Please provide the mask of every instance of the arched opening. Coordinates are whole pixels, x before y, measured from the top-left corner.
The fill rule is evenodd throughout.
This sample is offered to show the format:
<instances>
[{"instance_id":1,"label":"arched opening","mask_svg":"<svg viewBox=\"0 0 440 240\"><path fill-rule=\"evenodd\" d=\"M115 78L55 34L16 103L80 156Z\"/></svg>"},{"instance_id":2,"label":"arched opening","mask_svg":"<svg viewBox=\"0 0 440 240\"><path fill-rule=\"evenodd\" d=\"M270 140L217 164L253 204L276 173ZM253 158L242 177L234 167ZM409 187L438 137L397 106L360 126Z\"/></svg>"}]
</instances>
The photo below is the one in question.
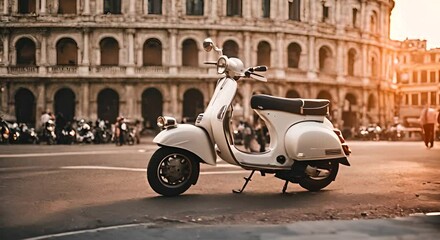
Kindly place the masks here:
<instances>
[{"instance_id":1,"label":"arched opening","mask_svg":"<svg viewBox=\"0 0 440 240\"><path fill-rule=\"evenodd\" d=\"M63 88L59 90L55 93L54 99L54 103L55 113L58 117L60 113L61 113L65 120L68 121L73 121L73 120L75 116L75 98L76 100L75 93L69 88Z\"/></svg>"},{"instance_id":2,"label":"arched opening","mask_svg":"<svg viewBox=\"0 0 440 240\"><path fill-rule=\"evenodd\" d=\"M352 137L353 128L355 128L358 124L358 119L357 115L358 111L357 102L356 96L350 93L348 93L345 98L344 103L344 105L342 114L343 126L344 136L348 137Z\"/></svg>"},{"instance_id":3,"label":"arched opening","mask_svg":"<svg viewBox=\"0 0 440 240\"><path fill-rule=\"evenodd\" d=\"M348 75L351 76L355 76L355 67L356 55L356 50L354 49L350 49L348 53Z\"/></svg>"},{"instance_id":4,"label":"arched opening","mask_svg":"<svg viewBox=\"0 0 440 240\"><path fill-rule=\"evenodd\" d=\"M302 51L300 46L296 43L290 43L288 47L288 68L298 68L299 66L301 51Z\"/></svg>"},{"instance_id":5,"label":"arched opening","mask_svg":"<svg viewBox=\"0 0 440 240\"><path fill-rule=\"evenodd\" d=\"M271 49L270 44L265 41L263 41L258 44L257 57L257 65L264 65L270 67L271 65Z\"/></svg>"},{"instance_id":6,"label":"arched opening","mask_svg":"<svg viewBox=\"0 0 440 240\"><path fill-rule=\"evenodd\" d=\"M330 49L326 46L324 46L319 49L319 70L324 73L333 73L333 62L334 64L332 53Z\"/></svg>"},{"instance_id":7,"label":"arched opening","mask_svg":"<svg viewBox=\"0 0 440 240\"><path fill-rule=\"evenodd\" d=\"M57 42L56 48L57 52L57 65L77 65L78 61L78 49L77 44L73 39L67 38L63 38Z\"/></svg>"},{"instance_id":8,"label":"arched opening","mask_svg":"<svg viewBox=\"0 0 440 240\"><path fill-rule=\"evenodd\" d=\"M193 88L188 90L184 93L183 100L183 114L182 118L184 122L189 122L193 123L197 117L200 112L201 114L204 110L204 98L202 93L198 90Z\"/></svg>"},{"instance_id":9,"label":"arched opening","mask_svg":"<svg viewBox=\"0 0 440 240\"><path fill-rule=\"evenodd\" d=\"M157 118L163 114L163 98L161 92L155 88L147 88L142 94L142 115L144 122L144 127L147 128L152 129L157 128L156 121L157 123Z\"/></svg>"},{"instance_id":10,"label":"arched opening","mask_svg":"<svg viewBox=\"0 0 440 240\"><path fill-rule=\"evenodd\" d=\"M286 93L286 97L289 98L300 98L300 94L295 90L290 90Z\"/></svg>"},{"instance_id":11,"label":"arched opening","mask_svg":"<svg viewBox=\"0 0 440 240\"><path fill-rule=\"evenodd\" d=\"M151 39L146 40L143 46L143 66L161 66L162 64L162 45L160 41L160 40L153 38Z\"/></svg>"},{"instance_id":12,"label":"arched opening","mask_svg":"<svg viewBox=\"0 0 440 240\"><path fill-rule=\"evenodd\" d=\"M98 118L109 121L111 123L115 123L116 119L119 115L119 96L117 92L112 89L108 88L106 88L99 92L97 101L98 103Z\"/></svg>"},{"instance_id":13,"label":"arched opening","mask_svg":"<svg viewBox=\"0 0 440 240\"><path fill-rule=\"evenodd\" d=\"M239 52L239 48L237 43L236 42L232 40L227 40L223 45L223 54L230 58L231 57L238 57Z\"/></svg>"},{"instance_id":14,"label":"arched opening","mask_svg":"<svg viewBox=\"0 0 440 240\"><path fill-rule=\"evenodd\" d=\"M100 44L101 60L101 65L104 66L118 66L119 64L119 47L118 43L115 39L111 38L108 37L101 40Z\"/></svg>"},{"instance_id":15,"label":"arched opening","mask_svg":"<svg viewBox=\"0 0 440 240\"><path fill-rule=\"evenodd\" d=\"M369 112L375 109L376 109L377 105L376 97L372 94L370 94L368 98L368 100L367 111Z\"/></svg>"},{"instance_id":16,"label":"arched opening","mask_svg":"<svg viewBox=\"0 0 440 240\"><path fill-rule=\"evenodd\" d=\"M16 119L18 123L25 123L31 126L35 126L36 114L36 105L35 98L32 92L29 90L25 88L20 88L16 93L14 98L15 102L15 109Z\"/></svg>"},{"instance_id":17,"label":"arched opening","mask_svg":"<svg viewBox=\"0 0 440 240\"><path fill-rule=\"evenodd\" d=\"M19 0L18 3L18 13L23 14L36 13L36 0ZM3 0L5 1L7 0Z\"/></svg>"},{"instance_id":18,"label":"arched opening","mask_svg":"<svg viewBox=\"0 0 440 240\"><path fill-rule=\"evenodd\" d=\"M59 0L58 14L76 14L77 10L77 1L73 0Z\"/></svg>"},{"instance_id":19,"label":"arched opening","mask_svg":"<svg viewBox=\"0 0 440 240\"><path fill-rule=\"evenodd\" d=\"M182 65L185 66L197 67L199 65L198 62L198 50L196 42L192 39L187 39L183 42L182 47Z\"/></svg>"},{"instance_id":20,"label":"arched opening","mask_svg":"<svg viewBox=\"0 0 440 240\"><path fill-rule=\"evenodd\" d=\"M31 39L27 38L21 38L16 44L17 65L34 66L36 65L36 46L34 42Z\"/></svg>"}]
</instances>

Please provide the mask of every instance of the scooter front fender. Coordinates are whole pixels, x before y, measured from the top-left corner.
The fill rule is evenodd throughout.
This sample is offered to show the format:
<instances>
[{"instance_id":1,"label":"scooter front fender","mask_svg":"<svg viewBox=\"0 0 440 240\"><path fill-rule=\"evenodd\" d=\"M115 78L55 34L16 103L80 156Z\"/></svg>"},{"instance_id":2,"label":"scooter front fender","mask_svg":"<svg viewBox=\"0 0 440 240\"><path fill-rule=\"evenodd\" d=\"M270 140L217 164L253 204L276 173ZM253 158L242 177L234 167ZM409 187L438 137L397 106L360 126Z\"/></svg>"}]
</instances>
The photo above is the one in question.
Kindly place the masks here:
<instances>
[{"instance_id":1,"label":"scooter front fender","mask_svg":"<svg viewBox=\"0 0 440 240\"><path fill-rule=\"evenodd\" d=\"M212 165L216 165L216 156L215 152L214 147L206 131L202 128L193 125L187 124L178 124L177 127L164 130L159 133L153 140L153 142L158 144L158 145L178 148L186 150L191 152L198 156L202 160L206 163Z\"/></svg>"}]
</instances>

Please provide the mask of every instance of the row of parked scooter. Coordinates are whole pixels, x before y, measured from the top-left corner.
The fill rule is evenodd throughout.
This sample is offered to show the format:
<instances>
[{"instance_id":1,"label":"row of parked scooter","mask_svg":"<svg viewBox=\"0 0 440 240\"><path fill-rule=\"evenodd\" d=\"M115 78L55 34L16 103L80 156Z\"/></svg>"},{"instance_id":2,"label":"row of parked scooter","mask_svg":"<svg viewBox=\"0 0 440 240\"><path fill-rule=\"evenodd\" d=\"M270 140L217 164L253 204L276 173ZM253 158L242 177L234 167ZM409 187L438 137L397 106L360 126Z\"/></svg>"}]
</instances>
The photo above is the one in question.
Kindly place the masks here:
<instances>
[{"instance_id":1,"label":"row of parked scooter","mask_svg":"<svg viewBox=\"0 0 440 240\"><path fill-rule=\"evenodd\" d=\"M98 120L94 124L90 121L86 121L82 119L78 121L68 122L62 126L56 126L55 120L50 120L43 124L40 130L38 131L24 123L11 123L2 119L0 123L0 144L39 144L43 142L49 145L56 144L72 144L76 143L93 144L91 143L98 144L115 143L117 145L132 145L139 142L138 134L136 134L137 128L129 126L127 122L121 122L112 126L108 121Z\"/></svg>"}]
</instances>

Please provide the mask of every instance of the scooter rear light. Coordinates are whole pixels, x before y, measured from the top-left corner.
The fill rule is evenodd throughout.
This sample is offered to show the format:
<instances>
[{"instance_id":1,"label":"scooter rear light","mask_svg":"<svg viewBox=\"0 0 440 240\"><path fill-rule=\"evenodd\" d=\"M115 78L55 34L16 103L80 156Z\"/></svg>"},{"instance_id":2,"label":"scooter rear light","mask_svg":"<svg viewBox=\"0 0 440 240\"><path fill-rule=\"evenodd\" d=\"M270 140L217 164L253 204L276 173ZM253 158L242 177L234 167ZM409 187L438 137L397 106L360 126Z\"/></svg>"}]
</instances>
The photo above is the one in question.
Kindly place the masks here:
<instances>
[{"instance_id":1,"label":"scooter rear light","mask_svg":"<svg viewBox=\"0 0 440 240\"><path fill-rule=\"evenodd\" d=\"M351 150L347 144L342 144L342 147L344 152L346 156L349 156L350 155L352 151Z\"/></svg>"},{"instance_id":2,"label":"scooter rear light","mask_svg":"<svg viewBox=\"0 0 440 240\"><path fill-rule=\"evenodd\" d=\"M335 134L337 135L341 143L345 143L345 140L340 130L338 129L334 129Z\"/></svg>"}]
</instances>

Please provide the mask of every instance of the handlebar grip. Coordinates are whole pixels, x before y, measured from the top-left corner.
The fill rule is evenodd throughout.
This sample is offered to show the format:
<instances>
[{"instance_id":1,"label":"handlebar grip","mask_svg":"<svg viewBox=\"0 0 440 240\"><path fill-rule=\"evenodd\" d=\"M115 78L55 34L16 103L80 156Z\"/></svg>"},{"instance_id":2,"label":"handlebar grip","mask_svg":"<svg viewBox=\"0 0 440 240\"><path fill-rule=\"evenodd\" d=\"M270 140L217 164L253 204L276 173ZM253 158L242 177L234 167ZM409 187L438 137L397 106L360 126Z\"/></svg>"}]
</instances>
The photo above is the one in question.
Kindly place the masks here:
<instances>
[{"instance_id":1,"label":"handlebar grip","mask_svg":"<svg viewBox=\"0 0 440 240\"><path fill-rule=\"evenodd\" d=\"M217 65L217 62L215 61L205 61L204 64L213 65Z\"/></svg>"},{"instance_id":2,"label":"handlebar grip","mask_svg":"<svg viewBox=\"0 0 440 240\"><path fill-rule=\"evenodd\" d=\"M263 71L261 72L267 71L268 67L267 69L267 66L257 66L252 69L255 71Z\"/></svg>"}]
</instances>

